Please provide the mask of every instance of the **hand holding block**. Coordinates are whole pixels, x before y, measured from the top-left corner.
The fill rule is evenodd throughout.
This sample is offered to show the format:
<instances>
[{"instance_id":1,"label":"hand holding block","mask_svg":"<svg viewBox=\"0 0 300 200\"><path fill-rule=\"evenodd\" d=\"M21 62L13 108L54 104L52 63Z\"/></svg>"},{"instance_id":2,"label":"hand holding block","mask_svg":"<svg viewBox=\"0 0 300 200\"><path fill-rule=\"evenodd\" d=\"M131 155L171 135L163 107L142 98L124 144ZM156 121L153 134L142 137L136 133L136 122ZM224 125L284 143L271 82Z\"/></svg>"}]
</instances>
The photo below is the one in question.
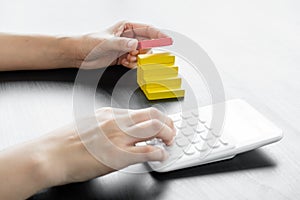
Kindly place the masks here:
<instances>
[{"instance_id":1,"label":"hand holding block","mask_svg":"<svg viewBox=\"0 0 300 200\"><path fill-rule=\"evenodd\" d=\"M137 49L149 49L149 48L165 46L172 45L173 43L173 42L172 38L168 37L167 38L163 38L147 40L143 40L138 42L138 45Z\"/></svg>"}]
</instances>

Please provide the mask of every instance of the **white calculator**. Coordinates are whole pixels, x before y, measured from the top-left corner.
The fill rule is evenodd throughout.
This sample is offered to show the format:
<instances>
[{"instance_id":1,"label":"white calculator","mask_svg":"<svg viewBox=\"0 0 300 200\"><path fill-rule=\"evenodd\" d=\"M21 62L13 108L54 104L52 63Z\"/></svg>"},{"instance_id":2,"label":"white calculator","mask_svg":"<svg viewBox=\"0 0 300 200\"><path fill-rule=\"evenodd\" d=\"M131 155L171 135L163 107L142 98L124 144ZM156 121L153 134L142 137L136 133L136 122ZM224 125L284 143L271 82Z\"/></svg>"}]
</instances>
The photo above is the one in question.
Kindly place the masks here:
<instances>
[{"instance_id":1,"label":"white calculator","mask_svg":"<svg viewBox=\"0 0 300 200\"><path fill-rule=\"evenodd\" d=\"M225 101L225 107L226 109L223 126L223 131L215 132L213 127L211 127L212 111L212 106L199 107L197 111L192 110L184 113L178 113L170 116L173 120L177 130L177 134L172 145L168 146L156 139L145 142L148 144L155 145L166 149L169 154L168 159L162 162L147 162L154 171L164 172L186 168L203 164L232 158L237 154L251 150L280 140L283 136L282 130L279 128L251 106L243 100L237 99Z\"/></svg>"}]
</instances>

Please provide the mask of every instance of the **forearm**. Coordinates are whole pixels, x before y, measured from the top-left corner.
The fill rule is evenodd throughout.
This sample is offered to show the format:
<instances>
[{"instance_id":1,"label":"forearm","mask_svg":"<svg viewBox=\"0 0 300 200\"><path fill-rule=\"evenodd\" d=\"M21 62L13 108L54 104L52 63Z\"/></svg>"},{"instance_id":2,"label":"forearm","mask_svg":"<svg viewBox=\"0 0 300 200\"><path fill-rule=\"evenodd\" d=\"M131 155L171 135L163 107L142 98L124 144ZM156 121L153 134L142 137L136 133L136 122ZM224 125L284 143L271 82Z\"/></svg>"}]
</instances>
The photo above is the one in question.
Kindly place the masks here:
<instances>
[{"instance_id":1,"label":"forearm","mask_svg":"<svg viewBox=\"0 0 300 200\"><path fill-rule=\"evenodd\" d=\"M30 142L30 143L23 144L17 147L13 148L0 152L0 176L1 180L0 185L0 199L13 200L21 199L25 199L31 196L31 195L44 188L47 187L46 180L43 168L44 163L43 158L40 153L38 144L34 144Z\"/></svg>"},{"instance_id":2,"label":"forearm","mask_svg":"<svg viewBox=\"0 0 300 200\"><path fill-rule=\"evenodd\" d=\"M105 166L91 156L83 145L73 126L66 126L34 140L11 148L0 152L0 199L13 200L26 199L43 189L59 185L86 180L109 173L113 170Z\"/></svg>"},{"instance_id":3,"label":"forearm","mask_svg":"<svg viewBox=\"0 0 300 200\"><path fill-rule=\"evenodd\" d=\"M47 69L64 68L77 67L79 64L76 57L76 49L75 47L77 42L75 38L61 37L39 36L26 36L16 35L0 34L0 71L23 70L29 70L38 69L40 70Z\"/></svg>"},{"instance_id":4,"label":"forearm","mask_svg":"<svg viewBox=\"0 0 300 200\"><path fill-rule=\"evenodd\" d=\"M161 161L167 158L167 154L160 148L149 145L143 146L134 146L138 142L155 138L160 139L170 146L176 133L172 120L161 112L153 108L138 110L133 110L117 109L117 111L111 108L101 108L94 113L99 123L94 124L92 118L83 118L81 124L71 124L53 131L49 134L34 140L0 152L0 199L11 200L26 199L42 189L54 186L75 182L85 181L93 178L98 177L133 164L151 161ZM126 124L121 130L116 121ZM123 117L129 113L128 119L131 119L130 123L126 122L127 118ZM78 125L80 125L80 135L77 133Z\"/></svg>"}]
</instances>

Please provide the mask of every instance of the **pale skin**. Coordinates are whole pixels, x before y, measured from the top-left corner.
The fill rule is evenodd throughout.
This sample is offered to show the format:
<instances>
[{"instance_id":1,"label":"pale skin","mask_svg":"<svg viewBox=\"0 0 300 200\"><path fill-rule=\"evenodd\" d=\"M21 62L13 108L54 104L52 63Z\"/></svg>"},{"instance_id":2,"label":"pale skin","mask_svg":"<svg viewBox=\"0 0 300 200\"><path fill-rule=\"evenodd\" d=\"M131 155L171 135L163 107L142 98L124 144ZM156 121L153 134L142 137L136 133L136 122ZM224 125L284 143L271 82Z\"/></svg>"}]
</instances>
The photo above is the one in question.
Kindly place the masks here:
<instances>
[{"instance_id":1,"label":"pale skin","mask_svg":"<svg viewBox=\"0 0 300 200\"><path fill-rule=\"evenodd\" d=\"M104 146L107 151L97 151L97 158L90 153L84 145L73 122L65 126L34 140L8 148L0 152L0 199L14 200L19 199L26 199L42 189L64 184L83 181L104 175L133 164L150 161L161 161L167 158L167 152L155 146L135 146L135 143L155 138L162 139L166 145L171 145L176 133L172 120L161 112L152 108L137 110L130 110L128 119L123 117L127 110L107 108L96 109L95 114L98 124L89 124L89 119L81 119L87 124L88 129L82 133L85 137L86 143L95 143L100 146ZM124 22L120 22L100 33L71 37L29 36L18 35L0 34L0 71L27 70L65 68L78 68L82 66L86 69L92 69L106 67L102 61L106 51L117 51L128 52L115 60L111 65L119 64L129 68L135 68L138 54L143 52L136 50L138 39L167 37L162 32L148 25ZM104 40L108 45L102 51L87 58L88 54ZM93 141L93 136L100 131L108 140ZM120 128L117 121L122 121L126 128ZM126 133L126 129L130 130L130 134ZM132 35L132 29L136 30Z\"/></svg>"}]
</instances>

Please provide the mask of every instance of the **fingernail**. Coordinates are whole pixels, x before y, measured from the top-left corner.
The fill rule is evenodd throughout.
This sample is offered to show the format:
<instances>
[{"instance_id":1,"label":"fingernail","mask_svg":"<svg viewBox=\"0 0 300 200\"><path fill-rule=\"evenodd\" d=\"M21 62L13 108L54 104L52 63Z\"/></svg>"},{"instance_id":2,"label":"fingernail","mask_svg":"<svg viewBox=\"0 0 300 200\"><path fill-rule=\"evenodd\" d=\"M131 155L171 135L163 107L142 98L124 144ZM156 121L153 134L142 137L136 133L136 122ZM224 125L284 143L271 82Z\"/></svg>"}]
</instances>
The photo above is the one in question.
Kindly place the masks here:
<instances>
[{"instance_id":1,"label":"fingernail","mask_svg":"<svg viewBox=\"0 0 300 200\"><path fill-rule=\"evenodd\" d=\"M130 61L135 62L137 59L135 56L133 57L131 57Z\"/></svg>"},{"instance_id":2,"label":"fingernail","mask_svg":"<svg viewBox=\"0 0 300 200\"><path fill-rule=\"evenodd\" d=\"M174 137L167 143L165 144L168 146L172 145L175 139L175 137Z\"/></svg>"},{"instance_id":3,"label":"fingernail","mask_svg":"<svg viewBox=\"0 0 300 200\"><path fill-rule=\"evenodd\" d=\"M128 49L129 48L133 48L135 46L136 42L136 40L129 40L127 44Z\"/></svg>"}]
</instances>

